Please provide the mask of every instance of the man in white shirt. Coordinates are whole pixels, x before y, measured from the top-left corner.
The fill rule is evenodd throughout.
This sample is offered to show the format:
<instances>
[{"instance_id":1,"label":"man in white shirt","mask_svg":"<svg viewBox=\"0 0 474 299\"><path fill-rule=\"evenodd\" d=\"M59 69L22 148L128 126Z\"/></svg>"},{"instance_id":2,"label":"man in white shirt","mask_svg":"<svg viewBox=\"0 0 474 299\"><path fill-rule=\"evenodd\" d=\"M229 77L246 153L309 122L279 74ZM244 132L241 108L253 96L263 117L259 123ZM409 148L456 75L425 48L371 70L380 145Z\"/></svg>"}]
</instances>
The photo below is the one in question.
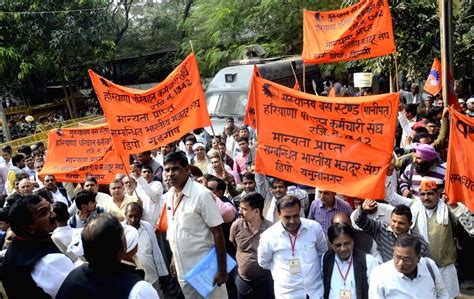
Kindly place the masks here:
<instances>
[{"instance_id":1,"label":"man in white shirt","mask_svg":"<svg viewBox=\"0 0 474 299\"><path fill-rule=\"evenodd\" d=\"M99 192L99 184L98 186L97 181L93 176L92 178L91 176L86 178L84 182L83 189L86 190L90 191L96 194L95 201L96 199L97 206L102 207L103 207L105 203L110 202L112 201L112 197L109 195L105 193L101 192Z\"/></svg>"},{"instance_id":2,"label":"man in white shirt","mask_svg":"<svg viewBox=\"0 0 474 299\"><path fill-rule=\"evenodd\" d=\"M148 222L154 226L157 222L161 215L160 214L162 210L164 204L162 199L163 189L162 183L154 180L153 173L151 166L145 165L141 167L141 176L134 177L137 183L136 191L143 204L143 220ZM133 176L133 172L131 175Z\"/></svg>"},{"instance_id":3,"label":"man in white shirt","mask_svg":"<svg viewBox=\"0 0 474 299\"><path fill-rule=\"evenodd\" d=\"M126 210L126 223L136 228L138 232L138 250L136 254L145 273L145 281L150 282L157 292L161 292L160 288L159 279L160 276L167 276L168 272L161 252L159 248L155 233L150 223L142 220L143 208L137 202L132 202L127 205Z\"/></svg>"},{"instance_id":4,"label":"man in white shirt","mask_svg":"<svg viewBox=\"0 0 474 299\"><path fill-rule=\"evenodd\" d=\"M449 298L447 291L439 270L434 261L428 258L421 258L420 254L421 248L421 244L418 237L408 234L403 234L396 239L393 255L393 259L375 268L370 277L369 294L369 298L375 299L384 298L394 298L401 299L408 298L445 299Z\"/></svg>"},{"instance_id":5,"label":"man in white shirt","mask_svg":"<svg viewBox=\"0 0 474 299\"><path fill-rule=\"evenodd\" d=\"M120 262L125 255L127 248L126 239L124 233L124 228L117 218L110 214L104 213L93 219L84 229L81 236L83 249L85 258L88 262L73 270L67 277L58 292L56 299L81 299L85 298L90 299L115 298L144 299L158 299L159 297L156 291L152 286L133 271L128 270Z\"/></svg>"},{"instance_id":6,"label":"man in white shirt","mask_svg":"<svg viewBox=\"0 0 474 299\"><path fill-rule=\"evenodd\" d=\"M322 271L320 262L323 255L327 250L327 242L324 233L320 224L312 220L300 219L301 202L296 197L290 196L285 196L277 202L277 208L280 220L271 227L262 233L258 250L258 262L261 267L265 269L271 270L274 281L275 298L280 298L305 299L308 295L310 299L317 298L322 298L324 292L323 288Z\"/></svg>"},{"instance_id":7,"label":"man in white shirt","mask_svg":"<svg viewBox=\"0 0 474 299\"><path fill-rule=\"evenodd\" d=\"M75 268L71 260L61 253L51 239L50 234L56 227L54 219L56 215L51 210L50 203L46 200L34 195L30 195L17 200L12 207L9 214L10 227L16 236L12 242L5 256L2 267L2 279L3 285L9 298L46 298L50 297L55 298L60 287L67 275Z\"/></svg>"},{"instance_id":8,"label":"man in white shirt","mask_svg":"<svg viewBox=\"0 0 474 299\"><path fill-rule=\"evenodd\" d=\"M331 250L327 251L323 258L323 276L325 293L323 298L329 298L333 299L342 298L367 298L370 273L378 264L375 257L360 250L354 248L355 240L355 231L348 223L339 223L331 225L328 229L328 239L331 244Z\"/></svg>"},{"instance_id":9,"label":"man in white shirt","mask_svg":"<svg viewBox=\"0 0 474 299\"><path fill-rule=\"evenodd\" d=\"M46 189L50 191L53 196L53 199L56 203L57 201L65 203L69 208L71 205L71 201L68 196L66 191L64 188L60 188L57 186L57 182L54 175L48 174L44 177L43 183Z\"/></svg>"},{"instance_id":10,"label":"man in white shirt","mask_svg":"<svg viewBox=\"0 0 474 299\"><path fill-rule=\"evenodd\" d=\"M183 152L177 152L166 155L164 169L171 188L166 195L167 215L168 226L167 235L173 255L173 259L170 266L172 275L177 277L185 298L202 298L199 294L189 283L185 281L184 276L215 246L216 250L218 270L213 281L217 286L208 298L223 299L227 298L226 288L224 284L228 279L224 234L221 226L223 222L212 193L205 187L190 178L190 170L187 158Z\"/></svg>"}]
</instances>

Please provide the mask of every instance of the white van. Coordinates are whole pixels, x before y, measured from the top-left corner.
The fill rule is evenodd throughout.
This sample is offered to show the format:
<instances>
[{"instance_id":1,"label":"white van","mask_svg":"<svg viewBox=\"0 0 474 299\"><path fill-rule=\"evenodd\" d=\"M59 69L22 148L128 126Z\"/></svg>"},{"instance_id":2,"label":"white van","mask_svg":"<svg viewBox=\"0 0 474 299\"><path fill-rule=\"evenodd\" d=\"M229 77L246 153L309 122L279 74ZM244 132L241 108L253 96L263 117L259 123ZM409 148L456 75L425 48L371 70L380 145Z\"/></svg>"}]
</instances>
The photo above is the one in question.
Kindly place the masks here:
<instances>
[{"instance_id":1,"label":"white van","mask_svg":"<svg viewBox=\"0 0 474 299\"><path fill-rule=\"evenodd\" d=\"M234 117L235 124L238 126L243 123L247 102L248 92L254 64L257 66L262 77L272 81L289 87L293 87L295 83L295 77L291 67L292 65L301 87L303 83L303 64L300 57L292 57L290 58L278 58L264 59L260 58L247 60L241 60L233 63L234 65L221 69L214 77L209 84L205 93L208 110L211 118L216 135L221 135L226 124L226 117L230 116ZM317 67L313 65L306 65L306 92L313 93L312 81L316 82L320 81L320 74ZM206 128L211 135L212 135L210 128Z\"/></svg>"}]
</instances>

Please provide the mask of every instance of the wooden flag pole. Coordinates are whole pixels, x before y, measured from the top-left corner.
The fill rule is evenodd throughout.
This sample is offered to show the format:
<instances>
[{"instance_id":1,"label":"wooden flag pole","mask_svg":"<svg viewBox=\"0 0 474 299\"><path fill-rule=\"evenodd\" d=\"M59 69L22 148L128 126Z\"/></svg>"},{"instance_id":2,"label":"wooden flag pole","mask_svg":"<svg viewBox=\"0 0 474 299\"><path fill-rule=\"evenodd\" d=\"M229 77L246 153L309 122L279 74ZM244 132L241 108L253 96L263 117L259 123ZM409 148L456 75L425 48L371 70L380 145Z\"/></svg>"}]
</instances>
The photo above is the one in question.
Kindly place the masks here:
<instances>
[{"instance_id":1,"label":"wooden flag pole","mask_svg":"<svg viewBox=\"0 0 474 299\"><path fill-rule=\"evenodd\" d=\"M395 76L396 86L396 90L398 93L400 88L399 85L399 78L398 67L397 58L395 54L393 56L395 60L395 74L396 78Z\"/></svg>"},{"instance_id":2,"label":"wooden flag pole","mask_svg":"<svg viewBox=\"0 0 474 299\"><path fill-rule=\"evenodd\" d=\"M300 89L299 84L297 76L292 63L291 62L289 63L292 71L295 78L295 85L298 81L298 86L300 91L301 91L301 87Z\"/></svg>"},{"instance_id":3,"label":"wooden flag pole","mask_svg":"<svg viewBox=\"0 0 474 299\"><path fill-rule=\"evenodd\" d=\"M194 49L193 45L192 40L189 40L190 45L192 53L194 53Z\"/></svg>"},{"instance_id":4,"label":"wooden flag pole","mask_svg":"<svg viewBox=\"0 0 474 299\"><path fill-rule=\"evenodd\" d=\"M305 85L306 79L305 80L306 75L306 65L303 61L303 92L307 93L306 92L306 83Z\"/></svg>"}]
</instances>

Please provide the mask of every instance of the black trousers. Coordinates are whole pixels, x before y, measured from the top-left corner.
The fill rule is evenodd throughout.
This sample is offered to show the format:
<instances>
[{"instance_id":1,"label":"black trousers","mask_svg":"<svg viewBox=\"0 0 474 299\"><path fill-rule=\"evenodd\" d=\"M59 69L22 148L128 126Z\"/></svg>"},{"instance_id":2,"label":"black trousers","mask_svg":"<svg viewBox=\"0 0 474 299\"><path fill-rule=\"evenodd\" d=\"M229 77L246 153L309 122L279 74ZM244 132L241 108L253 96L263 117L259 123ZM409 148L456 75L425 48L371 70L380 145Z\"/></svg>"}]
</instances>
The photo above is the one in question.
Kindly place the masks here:
<instances>
[{"instance_id":1,"label":"black trousers","mask_svg":"<svg viewBox=\"0 0 474 299\"><path fill-rule=\"evenodd\" d=\"M235 282L237 289L238 299L261 299L266 298L264 299L274 299L274 287L272 279L262 280L254 282L250 282L244 281L237 273L235 276Z\"/></svg>"}]
</instances>

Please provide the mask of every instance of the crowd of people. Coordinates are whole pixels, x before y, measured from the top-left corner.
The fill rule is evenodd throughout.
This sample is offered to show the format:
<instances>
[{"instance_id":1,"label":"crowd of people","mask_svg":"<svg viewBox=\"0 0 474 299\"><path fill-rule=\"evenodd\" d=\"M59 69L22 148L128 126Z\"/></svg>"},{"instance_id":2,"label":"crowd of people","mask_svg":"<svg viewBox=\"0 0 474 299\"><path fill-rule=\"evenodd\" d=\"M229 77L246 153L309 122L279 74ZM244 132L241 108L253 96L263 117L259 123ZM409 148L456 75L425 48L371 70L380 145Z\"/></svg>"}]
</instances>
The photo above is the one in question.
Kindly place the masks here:
<instances>
[{"instance_id":1,"label":"crowd of people","mask_svg":"<svg viewBox=\"0 0 474 299\"><path fill-rule=\"evenodd\" d=\"M289 178L274 178L255 172L257 132L246 126L237 126L232 117L227 118L227 125L219 136L211 136L205 129L198 129L185 135L178 141L153 151L146 151L130 157L129 173L116 173L115 179L106 186L98 184L94 177L85 177L82 183L58 182L53 174L38 175L45 162L46 150L42 142L30 147L22 146L16 154L9 146L3 146L0 167L0 192L1 196L0 229L2 296L12 298L203 298L185 277L213 247L216 251L217 272L213 280L216 287L208 298L454 298L460 295L459 278L459 230L474 236L471 226L458 222L459 210L470 218L468 209L449 206L443 193L446 169L446 151L449 137L448 114L442 103L430 96L422 98L415 84L410 92L401 92L396 147L386 178L385 197L377 201L350 197L330 191L296 184ZM466 101L466 115L474 114L474 97ZM227 272L227 254L236 260L237 268Z\"/></svg>"}]
</instances>

